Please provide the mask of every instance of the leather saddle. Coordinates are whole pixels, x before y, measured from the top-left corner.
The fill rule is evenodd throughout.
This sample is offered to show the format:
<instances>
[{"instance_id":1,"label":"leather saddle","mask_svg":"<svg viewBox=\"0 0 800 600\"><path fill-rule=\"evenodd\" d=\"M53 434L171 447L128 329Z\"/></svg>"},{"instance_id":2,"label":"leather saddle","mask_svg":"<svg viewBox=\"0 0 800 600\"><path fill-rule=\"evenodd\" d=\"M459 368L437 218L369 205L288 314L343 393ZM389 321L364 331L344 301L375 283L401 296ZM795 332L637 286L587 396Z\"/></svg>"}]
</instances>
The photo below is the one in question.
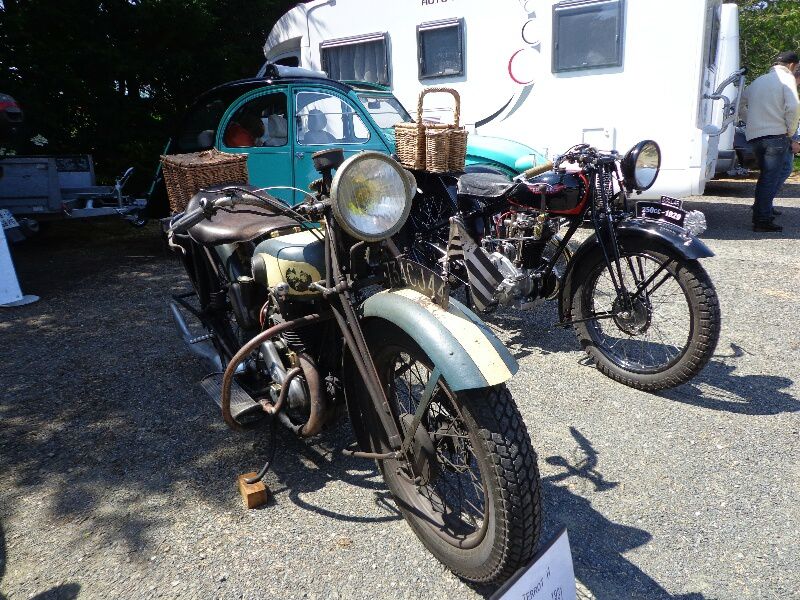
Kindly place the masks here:
<instances>
[{"instance_id":1,"label":"leather saddle","mask_svg":"<svg viewBox=\"0 0 800 600\"><path fill-rule=\"evenodd\" d=\"M297 221L287 216L277 213L268 206L256 206L240 204L233 207L220 208L211 219L206 219L195 225L188 230L188 235L198 244L210 246L250 241L268 234L274 231L298 225ZM195 195L191 198L186 208L187 212L199 206L200 199L223 196L224 192L218 191L227 186L214 186ZM244 189L257 190L253 186L242 185L237 186Z\"/></svg>"}]
</instances>

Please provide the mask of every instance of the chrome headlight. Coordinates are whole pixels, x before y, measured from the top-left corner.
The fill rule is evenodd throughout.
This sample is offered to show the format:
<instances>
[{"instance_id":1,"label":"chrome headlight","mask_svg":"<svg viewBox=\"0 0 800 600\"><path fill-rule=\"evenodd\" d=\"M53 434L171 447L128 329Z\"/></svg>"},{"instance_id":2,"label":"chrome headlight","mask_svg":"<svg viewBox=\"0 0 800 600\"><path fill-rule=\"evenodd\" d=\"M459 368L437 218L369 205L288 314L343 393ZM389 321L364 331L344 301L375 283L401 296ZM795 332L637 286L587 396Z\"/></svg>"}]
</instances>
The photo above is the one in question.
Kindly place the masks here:
<instances>
[{"instance_id":1,"label":"chrome headlight","mask_svg":"<svg viewBox=\"0 0 800 600\"><path fill-rule=\"evenodd\" d=\"M659 172L661 155L659 146L654 140L643 140L630 149L620 163L626 186L629 190L633 189L644 191L650 188L654 183Z\"/></svg>"},{"instance_id":2,"label":"chrome headlight","mask_svg":"<svg viewBox=\"0 0 800 600\"><path fill-rule=\"evenodd\" d=\"M338 222L346 232L358 239L370 242L378 241L394 235L404 224L410 212L415 183L412 184L413 177L403 169L401 165L387 155L378 152L366 151L353 156L342 163L337 170L331 186L331 196L333 211Z\"/></svg>"}]
</instances>

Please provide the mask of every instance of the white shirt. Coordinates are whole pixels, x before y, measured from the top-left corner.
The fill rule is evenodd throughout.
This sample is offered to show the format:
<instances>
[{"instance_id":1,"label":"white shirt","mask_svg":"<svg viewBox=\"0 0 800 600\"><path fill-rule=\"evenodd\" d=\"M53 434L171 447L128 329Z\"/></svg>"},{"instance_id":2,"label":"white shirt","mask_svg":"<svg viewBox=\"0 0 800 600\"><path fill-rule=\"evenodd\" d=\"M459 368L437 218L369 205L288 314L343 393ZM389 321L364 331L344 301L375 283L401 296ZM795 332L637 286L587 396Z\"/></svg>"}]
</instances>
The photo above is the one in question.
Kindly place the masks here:
<instances>
[{"instance_id":1,"label":"white shirt","mask_svg":"<svg viewBox=\"0 0 800 600\"><path fill-rule=\"evenodd\" d=\"M767 73L759 77L744 90L740 104L739 117L746 122L745 136L748 141L757 138L770 135L784 135L791 136L796 132L800 118L800 104L795 77L788 68L782 65L776 65Z\"/></svg>"}]
</instances>

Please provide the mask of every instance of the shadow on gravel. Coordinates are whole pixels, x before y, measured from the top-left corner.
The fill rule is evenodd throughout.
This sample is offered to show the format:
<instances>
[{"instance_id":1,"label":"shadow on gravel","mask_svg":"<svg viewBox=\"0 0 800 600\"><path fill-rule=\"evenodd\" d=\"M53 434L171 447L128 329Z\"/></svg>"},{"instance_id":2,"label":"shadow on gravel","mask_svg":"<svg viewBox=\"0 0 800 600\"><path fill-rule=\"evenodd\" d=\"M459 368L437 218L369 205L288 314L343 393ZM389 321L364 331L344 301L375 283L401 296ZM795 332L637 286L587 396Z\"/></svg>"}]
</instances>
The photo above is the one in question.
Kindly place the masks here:
<instances>
[{"instance_id":1,"label":"shadow on gravel","mask_svg":"<svg viewBox=\"0 0 800 600\"><path fill-rule=\"evenodd\" d=\"M734 359L742 357L746 351L731 343L732 355L716 355L693 380L676 388L658 393L662 397L703 408L747 415L772 415L800 411L800 401L787 391L795 384L791 378L769 375L736 375L736 366L719 359Z\"/></svg>"},{"instance_id":2,"label":"shadow on gravel","mask_svg":"<svg viewBox=\"0 0 800 600\"><path fill-rule=\"evenodd\" d=\"M78 598L81 587L77 584L63 584L41 593L34 596L29 600L74 600Z\"/></svg>"},{"instance_id":3,"label":"shadow on gravel","mask_svg":"<svg viewBox=\"0 0 800 600\"><path fill-rule=\"evenodd\" d=\"M624 553L648 543L653 537L645 530L615 523L593 508L589 500L572 492L566 487L557 484L571 479L570 487L586 485L588 493L604 492L616 486L618 482L606 482L598 469L598 453L587 438L572 426L570 431L584 456L571 463L569 459L561 456L551 456L544 459L548 464L563 467L563 472L543 478L543 512L545 518L541 540L553 538L564 525L568 530L576 576L598 599L639 598L650 600L704 600L700 592L674 596L670 594L653 579L624 557Z\"/></svg>"},{"instance_id":4,"label":"shadow on gravel","mask_svg":"<svg viewBox=\"0 0 800 600\"><path fill-rule=\"evenodd\" d=\"M510 309L501 309L484 317L488 325L505 340L508 335L507 343L517 360L533 354L539 354L543 355L580 350L572 327L558 327L558 315L557 302L547 301L531 311L521 311Z\"/></svg>"},{"instance_id":5,"label":"shadow on gravel","mask_svg":"<svg viewBox=\"0 0 800 600\"><path fill-rule=\"evenodd\" d=\"M3 527L2 520L0 520L0 600L6 600L6 598L2 592L2 581L6 571L6 564L7 560L6 553L5 536Z\"/></svg>"},{"instance_id":6,"label":"shadow on gravel","mask_svg":"<svg viewBox=\"0 0 800 600\"><path fill-rule=\"evenodd\" d=\"M701 235L701 239L736 240L779 239L800 239L800 208L784 206L781 198L800 198L800 184L786 184L775 200L775 207L783 213L774 220L784 227L784 231L775 233L753 232L752 221L751 202L726 202L722 200L709 200L695 199L688 201L685 208L692 210L700 210L704 212L708 223L708 230ZM737 198L753 198L754 186L746 182L734 181L723 181L710 183L706 189L706 194Z\"/></svg>"},{"instance_id":7,"label":"shadow on gravel","mask_svg":"<svg viewBox=\"0 0 800 600\"><path fill-rule=\"evenodd\" d=\"M396 507L379 471L373 461L355 458L342 455L341 450L347 447L355 438L350 429L349 422L343 417L338 422L335 429L323 433L314 443L302 440L281 427L276 429L278 449L275 462L270 471L270 479L277 477L282 487L271 486L271 491L277 496L286 493L291 501L299 507L339 521L361 523L395 521L404 518ZM387 514L380 516L351 515L311 504L303 497L323 488L328 484L339 481L373 491L376 509ZM258 443L258 458L266 458L268 445L265 435L263 443Z\"/></svg>"}]
</instances>

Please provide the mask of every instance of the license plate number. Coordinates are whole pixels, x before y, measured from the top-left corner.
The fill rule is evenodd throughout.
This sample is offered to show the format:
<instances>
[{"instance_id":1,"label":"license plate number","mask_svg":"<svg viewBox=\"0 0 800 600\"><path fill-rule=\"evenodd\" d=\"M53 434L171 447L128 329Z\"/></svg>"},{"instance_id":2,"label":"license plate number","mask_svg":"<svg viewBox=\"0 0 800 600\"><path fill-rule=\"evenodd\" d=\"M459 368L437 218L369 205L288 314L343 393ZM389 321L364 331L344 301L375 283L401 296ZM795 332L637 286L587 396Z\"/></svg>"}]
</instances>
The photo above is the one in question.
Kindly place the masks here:
<instances>
[{"instance_id":1,"label":"license plate number","mask_svg":"<svg viewBox=\"0 0 800 600\"><path fill-rule=\"evenodd\" d=\"M682 227L685 221L686 213L682 208L656 202L647 202L641 201L636 203L636 216L642 218L661 221L665 221L676 225Z\"/></svg>"},{"instance_id":2,"label":"license plate number","mask_svg":"<svg viewBox=\"0 0 800 600\"><path fill-rule=\"evenodd\" d=\"M449 284L445 279L430 269L416 262L401 257L387 264L386 271L389 284L391 288L408 287L428 297L442 308L447 309L449 301Z\"/></svg>"},{"instance_id":3,"label":"license plate number","mask_svg":"<svg viewBox=\"0 0 800 600\"><path fill-rule=\"evenodd\" d=\"M7 209L0 209L0 223L3 229L9 229L14 227L18 227L18 223L12 213Z\"/></svg>"}]
</instances>

